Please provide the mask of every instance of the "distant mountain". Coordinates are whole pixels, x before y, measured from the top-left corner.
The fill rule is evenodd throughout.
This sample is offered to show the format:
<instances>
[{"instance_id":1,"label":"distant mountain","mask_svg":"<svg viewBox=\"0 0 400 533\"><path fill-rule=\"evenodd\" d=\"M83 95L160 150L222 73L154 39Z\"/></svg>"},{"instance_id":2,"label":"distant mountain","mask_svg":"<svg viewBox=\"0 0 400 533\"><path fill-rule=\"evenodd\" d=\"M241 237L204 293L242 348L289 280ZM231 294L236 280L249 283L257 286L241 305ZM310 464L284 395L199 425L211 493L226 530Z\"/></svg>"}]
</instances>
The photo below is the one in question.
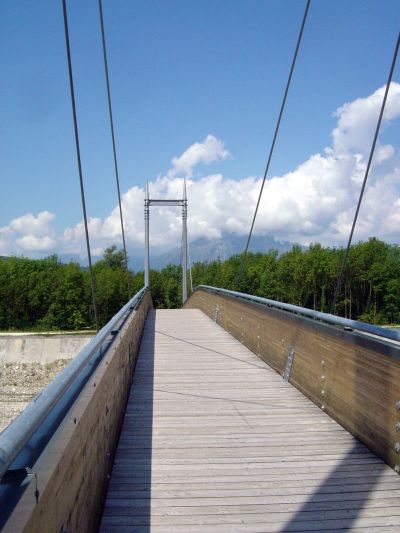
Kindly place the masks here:
<instances>
[{"instance_id":1,"label":"distant mountain","mask_svg":"<svg viewBox=\"0 0 400 533\"><path fill-rule=\"evenodd\" d=\"M224 261L233 255L240 254L244 249L247 237L241 237L230 234L225 234L219 239L214 239L200 238L194 241L190 242L189 247L190 260L192 264L199 261L203 261L210 262L218 259ZM280 255L281 254L292 249L296 243L283 240L277 240L270 236L256 236L251 239L250 251L255 252L266 252L272 249L276 249ZM169 264L180 264L181 258L181 249L177 247L158 255L153 253L150 258L151 268L158 270ZM137 248L133 250L128 250L129 268L135 271L143 271L144 256ZM85 269L87 269L87 259L76 254L59 254L58 258L60 262L65 263L72 261L79 263ZM92 256L93 264L102 257L100 256ZM8 260L9 256L0 256L0 260Z\"/></svg>"},{"instance_id":2,"label":"distant mountain","mask_svg":"<svg viewBox=\"0 0 400 533\"><path fill-rule=\"evenodd\" d=\"M202 261L208 262L219 259L223 261L234 255L239 254L243 251L247 238L228 234L224 234L220 239L211 240L206 238L200 238L194 241L189 244L189 251L191 263ZM270 236L256 236L251 239L250 251L255 252L266 252L274 248L281 254L292 249L296 243L282 240L277 240ZM157 256L152 256L150 260L152 268L159 270L169 264L179 264L181 259L181 249L177 247L167 252ZM143 270L143 258L135 256L129 260L130 268L137 270Z\"/></svg>"},{"instance_id":3,"label":"distant mountain","mask_svg":"<svg viewBox=\"0 0 400 533\"><path fill-rule=\"evenodd\" d=\"M67 263L73 262L81 264L82 266L86 266L88 262L86 257L82 257L78 254L74 254L70 253L72 254L58 254L58 260L62 263L69 264ZM92 256L93 261L94 263L97 259L101 259L98 257Z\"/></svg>"},{"instance_id":4,"label":"distant mountain","mask_svg":"<svg viewBox=\"0 0 400 533\"><path fill-rule=\"evenodd\" d=\"M69 264L67 263L73 262L77 263L84 267L87 263L87 258L83 258L78 254L58 254L57 257L59 262L65 264ZM40 253L42 254L35 254L32 258L32 256L28 259L43 259L49 256L51 254ZM20 254L20 256L0 256L0 260L7 260L13 257L27 257ZM93 263L102 257L101 256L92 256Z\"/></svg>"},{"instance_id":5,"label":"distant mountain","mask_svg":"<svg viewBox=\"0 0 400 533\"><path fill-rule=\"evenodd\" d=\"M128 250L128 261L129 269L135 271L135 272L144 270L144 256L130 254ZM153 268L154 268L152 264L151 266Z\"/></svg>"}]
</instances>

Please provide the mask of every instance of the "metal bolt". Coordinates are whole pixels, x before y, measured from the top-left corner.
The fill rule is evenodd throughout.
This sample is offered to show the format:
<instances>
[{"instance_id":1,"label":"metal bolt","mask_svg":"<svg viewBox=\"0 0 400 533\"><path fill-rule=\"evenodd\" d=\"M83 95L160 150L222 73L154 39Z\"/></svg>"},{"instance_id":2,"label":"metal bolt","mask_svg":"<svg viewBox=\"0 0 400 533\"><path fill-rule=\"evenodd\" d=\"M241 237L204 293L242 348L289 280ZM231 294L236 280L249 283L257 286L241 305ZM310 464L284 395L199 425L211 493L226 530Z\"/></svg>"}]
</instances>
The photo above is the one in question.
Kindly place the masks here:
<instances>
[{"instance_id":1,"label":"metal bolt","mask_svg":"<svg viewBox=\"0 0 400 533\"><path fill-rule=\"evenodd\" d=\"M321 365L324 365L325 364L325 360L322 360L321 363Z\"/></svg>"},{"instance_id":2,"label":"metal bolt","mask_svg":"<svg viewBox=\"0 0 400 533\"><path fill-rule=\"evenodd\" d=\"M397 454L398 453L400 452L400 442L396 442L395 446L395 450Z\"/></svg>"},{"instance_id":3,"label":"metal bolt","mask_svg":"<svg viewBox=\"0 0 400 533\"><path fill-rule=\"evenodd\" d=\"M400 422L397 422L395 428L396 426L396 431L400 432Z\"/></svg>"},{"instance_id":4,"label":"metal bolt","mask_svg":"<svg viewBox=\"0 0 400 533\"><path fill-rule=\"evenodd\" d=\"M325 377L323 374L321 377L322 380L326 378Z\"/></svg>"},{"instance_id":5,"label":"metal bolt","mask_svg":"<svg viewBox=\"0 0 400 533\"><path fill-rule=\"evenodd\" d=\"M325 395L325 390L321 390L321 394L324 395Z\"/></svg>"},{"instance_id":6,"label":"metal bolt","mask_svg":"<svg viewBox=\"0 0 400 533\"><path fill-rule=\"evenodd\" d=\"M323 410L325 410L325 406L323 403L321 406L322 411Z\"/></svg>"}]
</instances>

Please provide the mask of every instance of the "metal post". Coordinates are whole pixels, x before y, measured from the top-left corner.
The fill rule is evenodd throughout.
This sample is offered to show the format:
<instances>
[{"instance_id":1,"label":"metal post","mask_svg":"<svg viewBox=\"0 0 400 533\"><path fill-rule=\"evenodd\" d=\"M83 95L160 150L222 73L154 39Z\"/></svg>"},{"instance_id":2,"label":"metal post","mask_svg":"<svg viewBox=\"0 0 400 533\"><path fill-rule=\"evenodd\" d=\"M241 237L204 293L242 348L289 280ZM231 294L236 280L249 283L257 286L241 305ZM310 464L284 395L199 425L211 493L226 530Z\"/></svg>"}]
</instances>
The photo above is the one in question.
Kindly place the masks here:
<instances>
[{"instance_id":1,"label":"metal post","mask_svg":"<svg viewBox=\"0 0 400 533\"><path fill-rule=\"evenodd\" d=\"M144 212L145 234L145 245L144 268L144 286L149 288L150 284L150 273L149 250L149 212L150 212L149 208L150 204L149 197L149 186L147 181L146 188L144 204Z\"/></svg>"},{"instance_id":2,"label":"metal post","mask_svg":"<svg viewBox=\"0 0 400 533\"><path fill-rule=\"evenodd\" d=\"M149 194L149 187L147 182L146 186L144 206L145 232L145 252L144 265L145 269L144 276L144 281L145 287L150 287L150 276L149 267L150 263L149 258L149 215L151 206L156 206L158 207L165 206L169 207L174 206L182 206L182 278L182 296L183 304L187 299L187 283L188 261L187 227L187 205L186 182L184 180L183 195L182 199L162 199L158 198L154 199L150 199Z\"/></svg>"},{"instance_id":3,"label":"metal post","mask_svg":"<svg viewBox=\"0 0 400 533\"><path fill-rule=\"evenodd\" d=\"M187 300L187 202L186 185L186 181L184 180L183 196L182 211L182 269L182 304Z\"/></svg>"}]
</instances>

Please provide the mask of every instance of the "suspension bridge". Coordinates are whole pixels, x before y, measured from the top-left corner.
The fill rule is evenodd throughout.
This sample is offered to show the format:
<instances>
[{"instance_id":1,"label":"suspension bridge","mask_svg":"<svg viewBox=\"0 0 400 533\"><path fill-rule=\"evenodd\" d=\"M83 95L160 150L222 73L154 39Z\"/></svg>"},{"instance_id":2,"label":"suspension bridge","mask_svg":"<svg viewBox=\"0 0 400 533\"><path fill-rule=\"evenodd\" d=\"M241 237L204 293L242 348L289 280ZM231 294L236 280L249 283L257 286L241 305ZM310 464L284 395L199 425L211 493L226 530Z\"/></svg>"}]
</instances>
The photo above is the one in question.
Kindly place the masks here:
<instances>
[{"instance_id":1,"label":"suspension bridge","mask_svg":"<svg viewBox=\"0 0 400 533\"><path fill-rule=\"evenodd\" d=\"M281 302L209 286L198 286L187 295L187 198L185 188L181 199L151 199L147 188L145 199L145 284L0 436L0 529L5 532L213 532L400 531L400 334L394 331ZM149 272L149 207L161 205L182 207L182 309L153 309ZM71 97L89 267L92 271L69 44L66 0L61 1L63 6ZM126 267L126 252L101 0L99 6L112 142ZM399 47L398 39L347 250L351 243ZM264 187L309 8L308 0L263 180ZM261 188L245 252L248 248L262 192ZM342 282L347 253L339 274L336 294ZM94 317L97 323L95 283L92 287Z\"/></svg>"}]
</instances>

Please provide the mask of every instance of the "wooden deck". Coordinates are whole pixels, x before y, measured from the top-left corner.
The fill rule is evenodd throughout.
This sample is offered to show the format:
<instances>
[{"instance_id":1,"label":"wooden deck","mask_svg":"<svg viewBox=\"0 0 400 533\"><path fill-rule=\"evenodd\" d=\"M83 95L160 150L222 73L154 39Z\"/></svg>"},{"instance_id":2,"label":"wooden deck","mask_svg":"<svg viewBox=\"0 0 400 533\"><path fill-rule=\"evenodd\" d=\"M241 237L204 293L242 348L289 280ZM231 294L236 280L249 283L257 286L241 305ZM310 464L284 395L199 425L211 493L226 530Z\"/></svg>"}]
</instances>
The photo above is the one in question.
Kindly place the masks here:
<instances>
[{"instance_id":1,"label":"wooden deck","mask_svg":"<svg viewBox=\"0 0 400 533\"><path fill-rule=\"evenodd\" d=\"M400 531L400 477L322 411L235 339L198 310L153 310L148 317L106 501L100 531L105 532L222 532Z\"/></svg>"}]
</instances>

